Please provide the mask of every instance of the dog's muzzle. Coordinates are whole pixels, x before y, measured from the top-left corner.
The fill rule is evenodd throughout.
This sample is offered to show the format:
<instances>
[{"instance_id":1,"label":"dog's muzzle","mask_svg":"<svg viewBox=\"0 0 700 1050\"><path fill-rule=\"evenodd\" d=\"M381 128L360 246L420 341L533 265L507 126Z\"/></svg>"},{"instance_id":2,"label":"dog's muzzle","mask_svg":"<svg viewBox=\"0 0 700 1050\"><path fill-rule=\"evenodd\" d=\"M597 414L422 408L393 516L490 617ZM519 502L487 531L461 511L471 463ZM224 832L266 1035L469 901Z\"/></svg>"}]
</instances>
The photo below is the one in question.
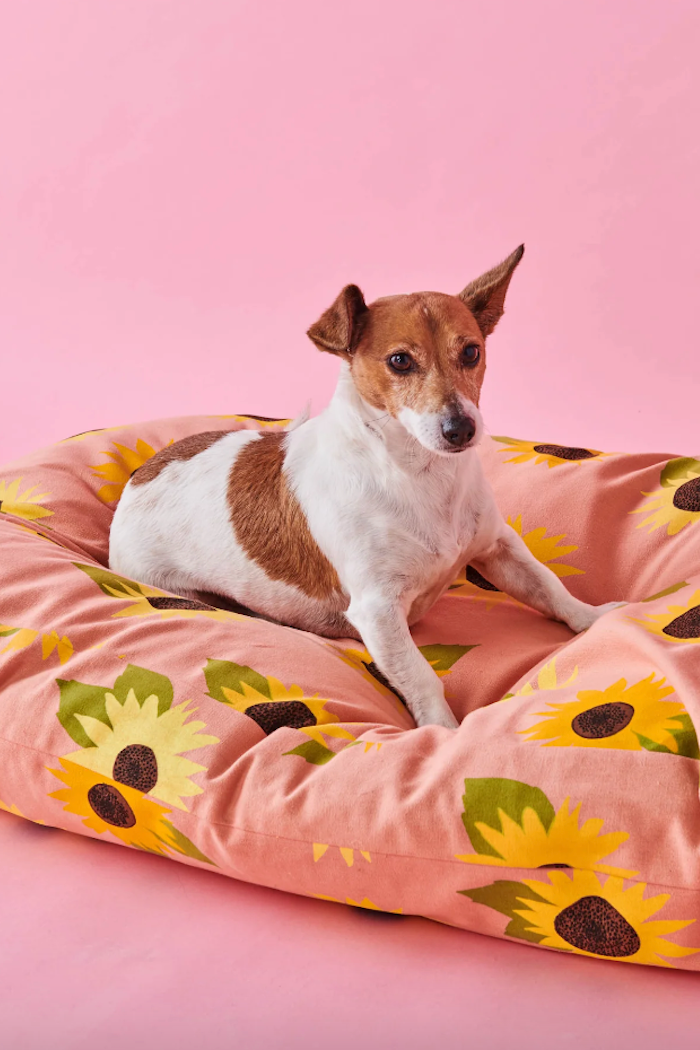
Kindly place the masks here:
<instances>
[{"instance_id":1,"label":"dog's muzzle","mask_svg":"<svg viewBox=\"0 0 700 1050\"><path fill-rule=\"evenodd\" d=\"M454 414L442 421L441 426L442 435L449 444L452 451L462 451L473 438L476 432L476 422L472 417L460 414Z\"/></svg>"}]
</instances>

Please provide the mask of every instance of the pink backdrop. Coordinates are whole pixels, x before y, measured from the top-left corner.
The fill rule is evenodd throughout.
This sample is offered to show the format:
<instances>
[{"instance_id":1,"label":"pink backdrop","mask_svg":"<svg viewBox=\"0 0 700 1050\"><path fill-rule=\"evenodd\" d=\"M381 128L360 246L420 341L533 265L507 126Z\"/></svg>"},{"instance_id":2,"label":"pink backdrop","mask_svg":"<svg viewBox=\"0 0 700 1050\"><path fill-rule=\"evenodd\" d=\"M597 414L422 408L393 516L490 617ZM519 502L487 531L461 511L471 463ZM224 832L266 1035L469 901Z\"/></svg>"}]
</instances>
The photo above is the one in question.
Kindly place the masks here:
<instances>
[{"instance_id":1,"label":"pink backdrop","mask_svg":"<svg viewBox=\"0 0 700 1050\"><path fill-rule=\"evenodd\" d=\"M314 350L303 333L344 283L356 280L369 296L426 288L455 290L525 240L528 252L512 288L507 318L493 339L485 398L486 419L493 432L603 447L697 452L698 377L695 302L698 285L698 62L700 15L697 0L593 0L584 3L448 0L410 6L382 0L330 3L326 0L201 0L35 0L30 4L5 2L0 47L0 346L3 350L0 461L76 431L165 415L243 411L287 415L312 396L318 408L331 392L337 363Z\"/></svg>"},{"instance_id":2,"label":"pink backdrop","mask_svg":"<svg viewBox=\"0 0 700 1050\"><path fill-rule=\"evenodd\" d=\"M698 453L698 65L700 10L696 0L528 0L439 0L410 6L389 0L198 0L4 0L0 41L0 461L80 430L166 415L243 411L287 415L312 396L318 409L332 390L337 362L314 351L303 333L344 283L356 280L369 296L426 288L455 290L525 240L528 251L512 287L507 318L493 339L484 406L492 432L602 447ZM147 1037L152 1045L231 1047L333 1047L463 1045L605 1048L697 1045L696 978L540 953L413 920L387 927L335 906L285 897L0 816L0 912L9 950L0 954L0 985L14 1002L3 1023L14 1047L116 1045Z\"/></svg>"}]
</instances>

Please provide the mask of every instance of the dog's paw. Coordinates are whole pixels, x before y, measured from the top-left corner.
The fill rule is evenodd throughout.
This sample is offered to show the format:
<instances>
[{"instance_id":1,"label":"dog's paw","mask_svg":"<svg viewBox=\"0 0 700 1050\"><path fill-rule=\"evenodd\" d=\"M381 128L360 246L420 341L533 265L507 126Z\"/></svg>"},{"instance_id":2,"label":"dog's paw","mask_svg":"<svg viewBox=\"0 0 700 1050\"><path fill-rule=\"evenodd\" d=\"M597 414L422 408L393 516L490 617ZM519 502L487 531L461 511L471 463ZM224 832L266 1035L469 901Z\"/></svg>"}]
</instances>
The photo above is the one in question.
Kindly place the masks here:
<instances>
[{"instance_id":1,"label":"dog's paw","mask_svg":"<svg viewBox=\"0 0 700 1050\"><path fill-rule=\"evenodd\" d=\"M451 729L457 729L460 724L447 704L431 708L413 715L418 727L432 725L436 725Z\"/></svg>"},{"instance_id":2,"label":"dog's paw","mask_svg":"<svg viewBox=\"0 0 700 1050\"><path fill-rule=\"evenodd\" d=\"M566 620L567 624L574 633L580 633L588 629L598 620L607 613L624 606L629 603L622 601L616 601L597 606L588 605L581 602L579 607L573 615Z\"/></svg>"}]
</instances>

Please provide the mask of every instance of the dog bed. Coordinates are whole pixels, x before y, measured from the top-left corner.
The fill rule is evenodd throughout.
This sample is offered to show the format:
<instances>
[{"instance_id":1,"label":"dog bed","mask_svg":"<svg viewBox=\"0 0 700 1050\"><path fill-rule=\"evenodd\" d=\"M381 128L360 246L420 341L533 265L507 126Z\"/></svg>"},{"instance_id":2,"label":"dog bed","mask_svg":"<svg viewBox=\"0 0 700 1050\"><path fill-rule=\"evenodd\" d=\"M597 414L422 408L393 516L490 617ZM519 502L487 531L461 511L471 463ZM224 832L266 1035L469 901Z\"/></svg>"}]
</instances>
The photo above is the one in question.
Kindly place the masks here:
<instances>
[{"instance_id":1,"label":"dog bed","mask_svg":"<svg viewBox=\"0 0 700 1050\"><path fill-rule=\"evenodd\" d=\"M159 448L201 430L279 427L285 422L236 415L168 420L83 433L0 469L0 806L27 818L263 885L395 915L418 914L458 927L570 953L692 970L700 968L700 811L698 805L700 678L700 460L659 454L630 455L501 437L486 440L479 451L503 513L532 551L583 601L628 601L580 637L501 593L469 566L412 634L444 683L449 702L462 722L460 729L418 728L359 642L332 641L159 590L110 572L106 565L111 515L129 475Z\"/></svg>"}]
</instances>

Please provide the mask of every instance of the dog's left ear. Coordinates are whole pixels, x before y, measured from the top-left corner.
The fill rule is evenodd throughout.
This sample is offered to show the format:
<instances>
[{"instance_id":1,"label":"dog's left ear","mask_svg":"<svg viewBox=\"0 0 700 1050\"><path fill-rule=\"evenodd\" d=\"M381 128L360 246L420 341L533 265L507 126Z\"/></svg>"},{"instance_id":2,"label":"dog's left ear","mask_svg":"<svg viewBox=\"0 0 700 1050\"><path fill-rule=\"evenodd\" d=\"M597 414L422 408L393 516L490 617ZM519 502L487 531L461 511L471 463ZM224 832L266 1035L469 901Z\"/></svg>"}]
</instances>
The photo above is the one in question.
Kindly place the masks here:
<instances>
[{"instance_id":1,"label":"dog's left ear","mask_svg":"<svg viewBox=\"0 0 700 1050\"><path fill-rule=\"evenodd\" d=\"M309 329L307 334L319 349L336 354L348 360L359 339L368 311L362 292L356 285L347 285L342 290L334 302Z\"/></svg>"},{"instance_id":2,"label":"dog's left ear","mask_svg":"<svg viewBox=\"0 0 700 1050\"><path fill-rule=\"evenodd\" d=\"M504 312L504 300L513 273L524 253L524 245L520 245L511 255L498 265L467 285L458 296L465 303L474 316L484 337L491 333Z\"/></svg>"}]
</instances>

